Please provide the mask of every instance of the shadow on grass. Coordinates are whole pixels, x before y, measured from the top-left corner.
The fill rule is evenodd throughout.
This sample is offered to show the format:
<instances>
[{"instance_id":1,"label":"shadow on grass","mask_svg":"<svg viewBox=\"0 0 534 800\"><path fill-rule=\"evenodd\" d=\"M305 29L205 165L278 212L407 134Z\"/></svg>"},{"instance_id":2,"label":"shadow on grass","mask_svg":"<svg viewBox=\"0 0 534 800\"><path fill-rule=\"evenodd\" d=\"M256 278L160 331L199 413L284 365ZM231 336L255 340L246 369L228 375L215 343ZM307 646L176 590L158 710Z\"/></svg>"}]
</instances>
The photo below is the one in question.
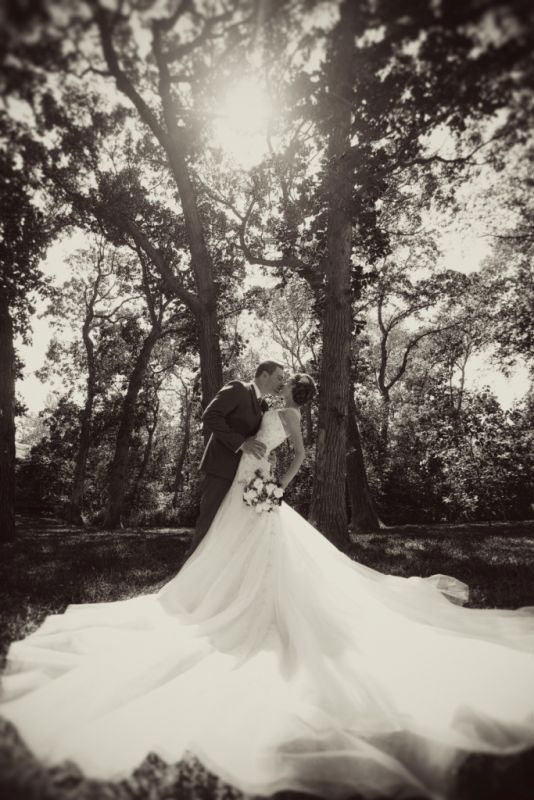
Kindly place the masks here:
<instances>
[{"instance_id":1,"label":"shadow on grass","mask_svg":"<svg viewBox=\"0 0 534 800\"><path fill-rule=\"evenodd\" d=\"M470 607L517 608L524 606L534 606L534 537L487 534L483 535L469 533L464 535L428 534L425 538L396 533L381 533L375 535L365 536L351 545L349 555L357 561L386 573L404 576L417 575L424 577L437 573L454 576L470 586Z\"/></svg>"},{"instance_id":2,"label":"shadow on grass","mask_svg":"<svg viewBox=\"0 0 534 800\"><path fill-rule=\"evenodd\" d=\"M4 665L7 647L11 641L22 638L39 626L48 614L62 612L69 603L106 602L154 592L177 572L184 560L191 532L142 531L96 532L66 527L59 522L56 526L49 520L40 529L35 520L31 525L23 527L17 540L3 544L0 564L0 668Z\"/></svg>"}]
</instances>

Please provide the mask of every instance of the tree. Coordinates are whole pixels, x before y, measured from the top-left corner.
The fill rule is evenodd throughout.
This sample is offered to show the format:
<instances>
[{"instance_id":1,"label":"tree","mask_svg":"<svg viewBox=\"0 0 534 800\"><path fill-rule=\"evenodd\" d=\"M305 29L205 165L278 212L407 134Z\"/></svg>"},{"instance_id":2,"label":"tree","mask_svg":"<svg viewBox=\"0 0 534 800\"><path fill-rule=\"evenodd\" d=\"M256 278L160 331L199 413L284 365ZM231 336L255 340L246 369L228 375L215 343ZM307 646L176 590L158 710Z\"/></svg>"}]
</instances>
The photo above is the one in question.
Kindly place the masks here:
<instances>
[{"instance_id":1,"label":"tree","mask_svg":"<svg viewBox=\"0 0 534 800\"><path fill-rule=\"evenodd\" d=\"M318 321L313 310L313 295L308 285L295 278L291 278L272 290L262 290L257 293L254 302L254 309L267 331L267 340L272 341L280 348L289 370L293 373L302 372L314 374L318 363ZM304 441L307 446L311 446L315 439L311 404L306 404L303 410L304 426Z\"/></svg>"},{"instance_id":2,"label":"tree","mask_svg":"<svg viewBox=\"0 0 534 800\"><path fill-rule=\"evenodd\" d=\"M313 518L319 528L335 542L343 542L347 529L343 493L345 468L334 452L345 448L350 376L345 343L350 337L351 320L345 309L347 297L352 303L361 291L366 271L390 249L388 209L392 186L397 199L399 182L422 182L438 204L450 198L450 183L490 141L483 138L484 122L508 104L511 91L525 83L532 52L520 7L502 3L499 9L476 3L438 7L407 2L392 6L387 3L338 3L339 19L327 34L328 56L315 74L303 67L291 74L294 114L316 127L315 151L310 155L309 128L265 164L263 184L258 178L240 228L242 249L251 262L282 271L295 270L315 290L321 321L323 354L319 422L319 454ZM449 136L448 152L435 152L431 133L439 131ZM281 174L275 214L268 209L275 203L265 185ZM266 254L262 246L268 231L278 245L278 256ZM500 32L496 42L489 42L486 32L487 14ZM507 19L517 23L518 40L508 34ZM310 171L311 155L321 158L321 171Z\"/></svg>"},{"instance_id":3,"label":"tree","mask_svg":"<svg viewBox=\"0 0 534 800\"><path fill-rule=\"evenodd\" d=\"M257 0L237 0L207 8L193 1L178 4L164 17L157 2L105 4L93 0L69 6L58 1L49 3L50 12L59 7L60 14L45 13L38 21L29 13L31 25L10 40L10 83L21 99L31 104L45 174L59 197L66 198L75 208L82 227L90 227L90 215L110 233L110 228L143 251L158 271L167 295L178 298L188 308L199 351L203 400L206 404L221 386L222 370L219 315L227 291L232 295L232 273L240 263L221 242L222 231L199 175L212 115L205 105L228 62L241 66L251 36L278 11L278 3L266 11ZM26 74L38 76L30 95L24 90ZM124 152L135 152L134 159L123 170ZM163 220L166 224L167 236L159 235ZM143 163L144 174L139 177L138 163ZM36 45L35 28L41 34ZM96 35L100 53L94 49Z\"/></svg>"},{"instance_id":4,"label":"tree","mask_svg":"<svg viewBox=\"0 0 534 800\"><path fill-rule=\"evenodd\" d=\"M79 427L79 406L66 394L60 397L48 396L46 407L39 414L38 440L33 442L29 452L17 466L17 502L23 510L40 514L47 512L60 516L63 510L68 507Z\"/></svg>"},{"instance_id":5,"label":"tree","mask_svg":"<svg viewBox=\"0 0 534 800\"><path fill-rule=\"evenodd\" d=\"M144 60L138 59L134 69L131 63L134 39L128 13L123 8L111 11L95 0L91 0L90 5L100 40L107 73L114 81L118 90L128 98L142 123L151 133L163 153L180 199L186 235L191 257L190 266L195 293L185 289L179 274L171 271L162 256L135 222L128 220L128 232L160 272L167 288L184 302L195 318L201 368L202 394L206 405L222 384L222 370L219 323L217 313L218 294L215 273L215 258L209 247L206 222L192 161L192 135L198 131L180 89L181 84L190 85L193 99L196 79L190 70L201 72L212 59L207 54L218 38L227 34L233 47L242 35L241 30L255 17L254 3L243 11L243 3L235 2L210 16L205 16L196 9L193 3L178 4L170 16L146 18L143 22L151 31L151 44L147 75L149 79L155 74L157 88L152 99L158 108L157 113L145 99L133 77L136 73L141 77ZM184 42L177 27L188 18L185 24L193 28L193 34Z\"/></svg>"},{"instance_id":6,"label":"tree","mask_svg":"<svg viewBox=\"0 0 534 800\"><path fill-rule=\"evenodd\" d=\"M155 435L159 420L160 402L159 391L161 387L161 379L152 384L149 394L146 411L146 440L143 449L142 459L134 479L132 480L125 506L128 512L130 512L139 494L151 458Z\"/></svg>"},{"instance_id":7,"label":"tree","mask_svg":"<svg viewBox=\"0 0 534 800\"><path fill-rule=\"evenodd\" d=\"M123 368L124 353L117 345L117 337L121 322L130 319L137 313L142 293L131 288L136 270L131 258L110 247L102 237L89 242L88 246L74 253L68 262L74 276L58 287L51 288L51 301L47 312L57 332L49 348L47 364L38 374L44 381L54 374L59 375L63 385L78 391L81 378L85 383L83 390L83 405L80 412L80 428L67 518L75 524L83 524L83 498L88 455L93 442L92 419L95 402L107 389L115 374Z\"/></svg>"},{"instance_id":8,"label":"tree","mask_svg":"<svg viewBox=\"0 0 534 800\"><path fill-rule=\"evenodd\" d=\"M350 527L351 532L355 534L376 532L380 529L381 525L373 495L369 485L363 452L362 442L355 398L355 388L354 384L349 397L349 402L347 462L347 487L351 512Z\"/></svg>"},{"instance_id":9,"label":"tree","mask_svg":"<svg viewBox=\"0 0 534 800\"><path fill-rule=\"evenodd\" d=\"M534 369L532 358L534 348L532 320L534 316L534 280L532 264L534 249L534 204L532 199L534 156L534 147L529 143L507 149L505 158L509 161L507 174L501 181L499 186L503 213L492 227L492 253L486 260L482 271L487 293L491 298L493 325L493 338L497 348L497 359L500 364L510 368L519 359L524 359ZM534 98L527 118L531 127L534 117Z\"/></svg>"},{"instance_id":10,"label":"tree","mask_svg":"<svg viewBox=\"0 0 534 800\"><path fill-rule=\"evenodd\" d=\"M465 329L475 315L466 296L473 282L465 274L449 270L436 271L424 263L417 251L411 253L407 259L387 257L376 271L376 277L370 290L366 295L366 301L373 309L378 337L375 360L376 383L383 403L383 411L381 424L382 458L383 464L387 458L390 412L392 391L404 377L411 357L416 349L429 337L442 341L439 334L454 331L463 323ZM414 279L411 274L423 271L426 266L428 277ZM474 299L470 293L469 298Z\"/></svg>"},{"instance_id":11,"label":"tree","mask_svg":"<svg viewBox=\"0 0 534 800\"><path fill-rule=\"evenodd\" d=\"M193 0L176 4L166 17L157 2L105 4L91 0L42 23L43 42L29 37L12 44L8 78L35 117L34 151L41 160L43 177L58 200L68 200L81 228L102 232L116 246L126 246L142 254L162 293L183 303L190 324L185 335L199 345L203 398L207 400L223 378L224 315L235 313L242 297L243 257L270 270L282 282L293 276L309 285L318 327L317 363L319 374L317 470L312 519L338 545L347 540L346 490L347 466L352 464L353 500L368 497L364 470L346 455L359 447L358 430L351 424L351 396L362 345L354 310L367 281L396 245L395 231L410 224L402 201L418 192L437 206L451 203L452 188L504 129L494 115L500 108L506 111L532 69L531 38L521 3L422 4L404 0L394 5L388 2L275 3L241 2L202 4ZM268 132L270 149L263 162L247 172L229 168L220 152L210 146L210 103L223 82L250 63L247 50L253 30L270 54L260 68L275 91L283 112ZM303 11L330 10L312 31L302 20ZM417 350L405 328L400 365ZM384 369L383 390L396 375L389 360ZM406 368L392 385L400 392ZM25 74L34 75L28 91ZM92 50L95 33L100 51Z\"/></svg>"},{"instance_id":12,"label":"tree","mask_svg":"<svg viewBox=\"0 0 534 800\"><path fill-rule=\"evenodd\" d=\"M108 496L104 518L104 527L111 529L115 528L120 524L127 491L130 443L137 401L155 345L164 338L173 335L178 338L187 331L187 326L183 322L183 306L165 298L160 289L160 285L151 273L143 253L139 249L139 258L142 274L142 288L146 304L147 320L147 329L135 330L136 326L131 329L139 338L139 345L128 380L126 390L122 400L114 453L109 472Z\"/></svg>"},{"instance_id":13,"label":"tree","mask_svg":"<svg viewBox=\"0 0 534 800\"><path fill-rule=\"evenodd\" d=\"M33 309L31 295L44 289L43 275L39 268L39 263L62 224L59 214L54 215L49 209L41 210L35 202L35 195L39 184L32 152L25 145L21 128L2 111L0 115L0 179L1 183L0 218L0 419L0 531L5 538L10 539L15 535L15 385L18 369L13 337L17 334L29 339L30 317Z\"/></svg>"},{"instance_id":14,"label":"tree","mask_svg":"<svg viewBox=\"0 0 534 800\"><path fill-rule=\"evenodd\" d=\"M351 260L353 241L353 226L352 207L353 184L342 160L350 147L352 121L353 77L355 56L354 41L361 28L360 10L356 4L346 0L341 4L339 20L332 33L328 65L326 71L326 84L330 97L330 111L327 158L329 165L324 188L327 211L326 234L326 251L322 267L324 275L324 294L322 308L322 352L319 381L321 389L318 422L316 476L310 518L336 545L343 545L346 539L347 524L345 503L339 501L344 492L346 480L347 423L350 387L350 344L353 325L351 307L352 294L351 279Z\"/></svg>"},{"instance_id":15,"label":"tree","mask_svg":"<svg viewBox=\"0 0 534 800\"><path fill-rule=\"evenodd\" d=\"M189 385L181 376L182 391L180 401L180 422L179 426L180 440L177 457L174 467L173 496L172 504L175 509L178 505L178 501L180 493L184 480L184 467L189 450L191 438L191 425L193 410L199 388L200 374L198 371L194 376L192 381Z\"/></svg>"}]
</instances>

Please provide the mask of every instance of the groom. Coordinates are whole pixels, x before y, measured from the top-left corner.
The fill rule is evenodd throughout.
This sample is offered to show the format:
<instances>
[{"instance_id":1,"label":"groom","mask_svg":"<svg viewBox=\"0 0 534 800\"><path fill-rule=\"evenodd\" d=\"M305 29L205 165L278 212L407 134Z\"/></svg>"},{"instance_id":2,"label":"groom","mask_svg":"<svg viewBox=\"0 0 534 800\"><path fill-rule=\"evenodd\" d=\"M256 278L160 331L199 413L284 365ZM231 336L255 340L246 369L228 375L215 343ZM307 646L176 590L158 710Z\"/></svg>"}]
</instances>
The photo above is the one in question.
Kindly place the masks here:
<instances>
[{"instance_id":1,"label":"groom","mask_svg":"<svg viewBox=\"0 0 534 800\"><path fill-rule=\"evenodd\" d=\"M262 396L269 394L278 394L285 382L284 367L279 363L271 360L259 363L252 383L232 381L224 385L207 406L202 417L205 431L211 434L202 456L199 468L204 474L201 490L200 512L190 549L189 555L194 551L206 533L235 476L243 452L262 458L266 446L255 439L263 414L268 407Z\"/></svg>"}]
</instances>

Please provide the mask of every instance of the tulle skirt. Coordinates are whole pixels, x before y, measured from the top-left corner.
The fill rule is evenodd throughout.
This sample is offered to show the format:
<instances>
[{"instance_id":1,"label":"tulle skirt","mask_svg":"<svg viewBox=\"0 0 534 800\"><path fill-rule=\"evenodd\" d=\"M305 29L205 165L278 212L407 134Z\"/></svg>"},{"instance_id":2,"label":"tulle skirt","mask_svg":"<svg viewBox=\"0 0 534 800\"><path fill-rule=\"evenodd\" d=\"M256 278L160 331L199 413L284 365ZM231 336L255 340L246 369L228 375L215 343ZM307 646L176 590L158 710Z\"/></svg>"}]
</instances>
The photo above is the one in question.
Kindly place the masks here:
<instances>
[{"instance_id":1,"label":"tulle skirt","mask_svg":"<svg viewBox=\"0 0 534 800\"><path fill-rule=\"evenodd\" d=\"M63 614L49 615L37 631L10 646L0 714L13 722L30 748L46 765L72 758L89 777L117 780L127 776L152 751L171 764L190 751L222 778L247 794L268 795L284 789L307 792L327 798L421 794L433 798L451 797L457 765L471 752L510 754L534 745L534 609L486 610L462 608L468 587L449 576L401 578L382 574L347 558L285 503L278 511L259 515L242 503L240 485L234 482L203 542L174 578L158 592L115 602L70 605Z\"/></svg>"}]
</instances>

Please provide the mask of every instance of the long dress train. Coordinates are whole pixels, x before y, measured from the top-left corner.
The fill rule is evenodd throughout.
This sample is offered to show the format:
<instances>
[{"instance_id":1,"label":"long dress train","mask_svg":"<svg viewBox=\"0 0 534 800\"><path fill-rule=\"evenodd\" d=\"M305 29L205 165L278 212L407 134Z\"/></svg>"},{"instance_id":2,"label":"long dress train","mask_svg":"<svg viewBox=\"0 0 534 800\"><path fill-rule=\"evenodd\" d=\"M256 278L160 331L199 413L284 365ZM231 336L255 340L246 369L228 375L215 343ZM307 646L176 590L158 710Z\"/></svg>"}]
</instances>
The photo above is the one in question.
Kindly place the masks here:
<instances>
[{"instance_id":1,"label":"long dress train","mask_svg":"<svg viewBox=\"0 0 534 800\"><path fill-rule=\"evenodd\" d=\"M486 610L462 608L468 587L449 576L400 578L375 571L346 557L285 503L275 512L258 514L242 502L243 484L257 467L269 470L269 461L243 456L235 479L203 541L176 576L158 592L116 602L70 605L63 614L49 615L38 630L10 646L0 714L13 722L31 749L46 765L72 758L90 778L118 779L128 776L151 750L170 763L180 760L186 750L195 753L207 767L244 792L264 796L286 788L341 800L356 793L371 797L417 793L433 798L450 798L457 766L470 752L513 753L534 745L534 609ZM265 413L258 437L272 450L287 437L278 412L273 409Z\"/></svg>"}]
</instances>

